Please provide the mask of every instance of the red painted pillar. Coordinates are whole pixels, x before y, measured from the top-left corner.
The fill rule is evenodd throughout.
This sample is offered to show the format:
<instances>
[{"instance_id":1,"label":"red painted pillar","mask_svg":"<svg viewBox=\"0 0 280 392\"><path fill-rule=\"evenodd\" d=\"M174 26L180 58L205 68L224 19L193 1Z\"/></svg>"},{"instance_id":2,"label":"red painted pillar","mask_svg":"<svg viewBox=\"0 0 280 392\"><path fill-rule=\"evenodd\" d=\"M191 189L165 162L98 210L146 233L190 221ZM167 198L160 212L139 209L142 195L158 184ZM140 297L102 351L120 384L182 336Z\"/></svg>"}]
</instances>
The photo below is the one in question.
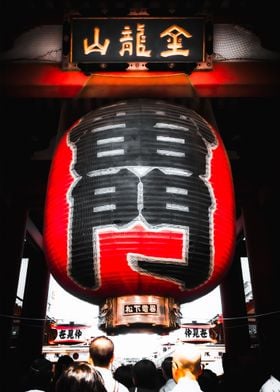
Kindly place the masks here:
<instances>
[{"instance_id":1,"label":"red painted pillar","mask_svg":"<svg viewBox=\"0 0 280 392\"><path fill-rule=\"evenodd\" d=\"M48 297L49 279L50 275L42 250L35 246L29 238L28 243L25 248L25 257L28 257L29 261L23 302L22 315L19 332L17 347L17 359L21 365L21 370L23 374L34 359L41 355L44 342L44 337L46 320L47 301Z\"/></svg>"},{"instance_id":2,"label":"red painted pillar","mask_svg":"<svg viewBox=\"0 0 280 392\"><path fill-rule=\"evenodd\" d=\"M19 275L24 241L27 213L25 208L18 199L11 195L1 198L1 231L0 238L1 260L0 287L0 353L2 370L6 377L1 377L0 386L0 390L6 391L5 381L9 380L8 376L9 370L14 362L14 344L11 338L14 321L13 317L15 310L16 299Z\"/></svg>"},{"instance_id":3,"label":"red painted pillar","mask_svg":"<svg viewBox=\"0 0 280 392\"><path fill-rule=\"evenodd\" d=\"M247 316L244 290L243 281L240 258L244 256L243 251L244 243L240 235L240 239L236 242L236 249L231 267L220 286L221 298L222 305L224 334L226 352L232 355L236 355L246 351L250 346L249 330Z\"/></svg>"},{"instance_id":4,"label":"red painted pillar","mask_svg":"<svg viewBox=\"0 0 280 392\"><path fill-rule=\"evenodd\" d=\"M280 329L280 306L279 283L279 233L277 217L279 214L279 194L276 189L276 185L269 184L269 186L264 186L256 189L249 193L243 204L244 227L245 231L248 258L251 276L252 286L257 324L257 334L260 348L264 349L268 343L277 341Z\"/></svg>"}]
</instances>

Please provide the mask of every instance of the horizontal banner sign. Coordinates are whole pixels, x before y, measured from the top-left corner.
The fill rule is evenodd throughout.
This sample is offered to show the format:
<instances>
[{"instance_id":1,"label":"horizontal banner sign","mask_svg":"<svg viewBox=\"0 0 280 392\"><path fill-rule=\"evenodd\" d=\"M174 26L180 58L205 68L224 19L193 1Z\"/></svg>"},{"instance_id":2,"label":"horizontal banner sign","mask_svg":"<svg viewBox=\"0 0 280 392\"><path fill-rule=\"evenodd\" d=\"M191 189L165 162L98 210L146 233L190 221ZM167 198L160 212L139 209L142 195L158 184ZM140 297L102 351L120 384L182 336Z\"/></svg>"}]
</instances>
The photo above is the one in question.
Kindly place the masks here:
<instances>
[{"instance_id":1,"label":"horizontal banner sign","mask_svg":"<svg viewBox=\"0 0 280 392\"><path fill-rule=\"evenodd\" d=\"M116 63L146 62L151 63L197 63L205 61L205 18L154 18L150 17L142 18L129 17L121 18L84 18L78 17L71 19L70 28L70 63L78 64L81 63L101 63L105 64Z\"/></svg>"},{"instance_id":2,"label":"horizontal banner sign","mask_svg":"<svg viewBox=\"0 0 280 392\"><path fill-rule=\"evenodd\" d=\"M204 324L198 325L200 324L183 324L182 326L182 330L184 330L184 337L182 337L182 341L187 342L205 342L216 343L216 335L217 335L214 330L215 326L216 325L210 324Z\"/></svg>"},{"instance_id":3,"label":"horizontal banner sign","mask_svg":"<svg viewBox=\"0 0 280 392\"><path fill-rule=\"evenodd\" d=\"M89 327L85 325L65 324L56 325L58 324L52 324L51 329L53 332L49 338L48 340L48 344L73 344L84 343L86 340L86 336L89 329Z\"/></svg>"}]
</instances>

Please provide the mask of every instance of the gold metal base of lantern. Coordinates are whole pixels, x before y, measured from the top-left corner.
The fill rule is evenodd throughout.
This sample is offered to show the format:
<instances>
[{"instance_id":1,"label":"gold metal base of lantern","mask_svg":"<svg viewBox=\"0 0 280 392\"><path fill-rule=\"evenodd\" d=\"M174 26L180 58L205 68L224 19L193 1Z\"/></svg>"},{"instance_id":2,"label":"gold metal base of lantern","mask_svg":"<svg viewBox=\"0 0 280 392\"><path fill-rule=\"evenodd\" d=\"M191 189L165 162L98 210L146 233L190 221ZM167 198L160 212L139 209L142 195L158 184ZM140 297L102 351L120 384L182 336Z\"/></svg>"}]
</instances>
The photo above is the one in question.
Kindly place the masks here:
<instances>
[{"instance_id":1,"label":"gold metal base of lantern","mask_svg":"<svg viewBox=\"0 0 280 392\"><path fill-rule=\"evenodd\" d=\"M99 306L99 321L98 328L111 335L132 332L150 332L163 334L180 328L180 321L181 317L180 306L175 302L173 298L150 295L132 295L128 296L124 296L108 298Z\"/></svg>"}]
</instances>

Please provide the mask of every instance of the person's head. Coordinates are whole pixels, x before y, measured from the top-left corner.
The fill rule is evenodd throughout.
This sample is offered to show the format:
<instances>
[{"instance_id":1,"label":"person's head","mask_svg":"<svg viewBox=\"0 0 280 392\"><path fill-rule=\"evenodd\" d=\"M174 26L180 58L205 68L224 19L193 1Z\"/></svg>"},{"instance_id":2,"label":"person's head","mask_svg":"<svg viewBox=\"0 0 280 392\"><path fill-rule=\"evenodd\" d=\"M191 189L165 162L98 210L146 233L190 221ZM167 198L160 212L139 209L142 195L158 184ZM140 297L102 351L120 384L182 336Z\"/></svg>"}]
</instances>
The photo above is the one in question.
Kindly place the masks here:
<instances>
[{"instance_id":1,"label":"person's head","mask_svg":"<svg viewBox=\"0 0 280 392\"><path fill-rule=\"evenodd\" d=\"M114 344L112 340L106 336L98 336L92 340L89 347L89 351L90 357L93 362L94 365L96 366L109 368L113 361L114 357Z\"/></svg>"},{"instance_id":2,"label":"person's head","mask_svg":"<svg viewBox=\"0 0 280 392\"><path fill-rule=\"evenodd\" d=\"M104 385L103 380L101 376L97 370L87 362L81 362L77 363L74 363L67 368L61 375L57 381L55 387L55 392L106 392L106 389Z\"/></svg>"},{"instance_id":3,"label":"person's head","mask_svg":"<svg viewBox=\"0 0 280 392\"><path fill-rule=\"evenodd\" d=\"M50 387L52 381L53 373L53 365L51 361L47 360L44 356L40 356L34 360L29 368L27 373L24 378L23 382L25 390L30 389L40 389L48 391Z\"/></svg>"},{"instance_id":4,"label":"person's head","mask_svg":"<svg viewBox=\"0 0 280 392\"><path fill-rule=\"evenodd\" d=\"M201 354L199 348L195 344L185 343L175 349L172 359L172 373L176 384L181 377L187 377L196 381L202 371L201 364Z\"/></svg>"},{"instance_id":5,"label":"person's head","mask_svg":"<svg viewBox=\"0 0 280 392\"><path fill-rule=\"evenodd\" d=\"M214 372L210 369L203 369L202 373L201 374L198 378L198 382L200 386L203 391L212 392L213 392L217 391L219 383L219 379L216 373Z\"/></svg>"},{"instance_id":6,"label":"person's head","mask_svg":"<svg viewBox=\"0 0 280 392\"><path fill-rule=\"evenodd\" d=\"M155 366L154 362L148 359L141 359L134 364L132 368L132 376L135 387L136 386L140 388L145 388L150 389L155 387L157 382L157 377L158 377L156 365Z\"/></svg>"},{"instance_id":7,"label":"person's head","mask_svg":"<svg viewBox=\"0 0 280 392\"><path fill-rule=\"evenodd\" d=\"M172 358L170 355L163 360L161 365L162 373L164 377L166 380L171 379L173 378L172 369Z\"/></svg>"},{"instance_id":8,"label":"person's head","mask_svg":"<svg viewBox=\"0 0 280 392\"><path fill-rule=\"evenodd\" d=\"M66 370L70 365L74 363L74 359L69 355L63 355L59 357L55 365L54 378L58 378L64 370Z\"/></svg>"},{"instance_id":9,"label":"person's head","mask_svg":"<svg viewBox=\"0 0 280 392\"><path fill-rule=\"evenodd\" d=\"M120 365L119 368L118 366L114 372L114 378L118 381L123 384L128 388L133 387L132 374L132 365L130 364L126 364L128 365Z\"/></svg>"}]
</instances>

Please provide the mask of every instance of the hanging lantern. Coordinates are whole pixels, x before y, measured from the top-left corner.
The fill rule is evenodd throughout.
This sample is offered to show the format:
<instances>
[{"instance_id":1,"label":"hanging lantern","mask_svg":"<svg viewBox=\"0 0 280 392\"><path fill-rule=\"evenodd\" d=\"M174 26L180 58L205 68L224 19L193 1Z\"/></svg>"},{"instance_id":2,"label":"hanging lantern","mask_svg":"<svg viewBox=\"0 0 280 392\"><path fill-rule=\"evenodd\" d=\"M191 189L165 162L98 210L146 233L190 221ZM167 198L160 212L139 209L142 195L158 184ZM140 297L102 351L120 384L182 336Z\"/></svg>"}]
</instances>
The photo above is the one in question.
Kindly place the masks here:
<instances>
[{"instance_id":1,"label":"hanging lantern","mask_svg":"<svg viewBox=\"0 0 280 392\"><path fill-rule=\"evenodd\" d=\"M70 293L100 307L99 327L107 331L119 331L129 328L155 327L159 330L171 330L180 327L180 304L191 301L209 292L220 283L231 262L234 240L235 214L233 184L227 155L220 137L213 127L194 111L180 106L161 101L141 99L124 101L92 111L83 117L68 130L60 141L55 152L50 172L46 203L44 236L46 257L52 273L58 282Z\"/></svg>"}]
</instances>

